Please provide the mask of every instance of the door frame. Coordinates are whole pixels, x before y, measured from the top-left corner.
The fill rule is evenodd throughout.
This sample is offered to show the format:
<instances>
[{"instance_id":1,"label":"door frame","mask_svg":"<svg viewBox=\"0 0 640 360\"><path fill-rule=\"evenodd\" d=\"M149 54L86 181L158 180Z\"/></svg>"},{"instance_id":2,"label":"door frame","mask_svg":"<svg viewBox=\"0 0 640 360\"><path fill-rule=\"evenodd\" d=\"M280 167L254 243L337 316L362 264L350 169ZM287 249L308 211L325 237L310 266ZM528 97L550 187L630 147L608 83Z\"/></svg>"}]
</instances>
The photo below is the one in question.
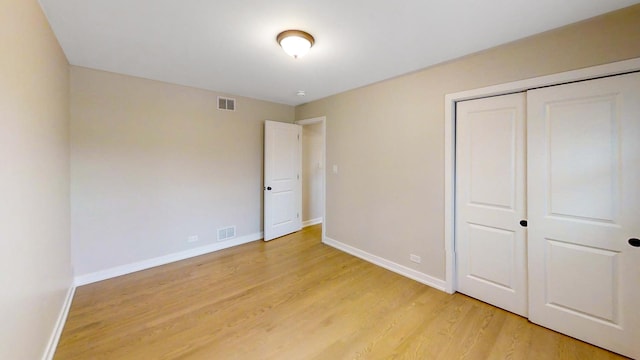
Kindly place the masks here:
<instances>
[{"instance_id":1,"label":"door frame","mask_svg":"<svg viewBox=\"0 0 640 360\"><path fill-rule=\"evenodd\" d=\"M537 88L551 86L632 72L640 71L640 57L628 60L622 61L554 74L469 90L445 95L444 107L445 115L445 141L444 182L445 188L444 221L445 269L445 291L451 294L457 291L456 277L455 250L455 145L456 116L455 112L456 104L459 101L502 95L525 91Z\"/></svg>"},{"instance_id":2,"label":"door frame","mask_svg":"<svg viewBox=\"0 0 640 360\"><path fill-rule=\"evenodd\" d=\"M326 231L326 185L326 147L327 140L326 123L326 116L319 117L304 119L295 121L294 123L302 126L320 123L323 125L321 126L322 132L322 151L321 149L322 157L322 169L323 169L321 178L322 182L321 191L322 191L321 198L323 203L322 206L322 229L321 238L324 243Z\"/></svg>"}]
</instances>

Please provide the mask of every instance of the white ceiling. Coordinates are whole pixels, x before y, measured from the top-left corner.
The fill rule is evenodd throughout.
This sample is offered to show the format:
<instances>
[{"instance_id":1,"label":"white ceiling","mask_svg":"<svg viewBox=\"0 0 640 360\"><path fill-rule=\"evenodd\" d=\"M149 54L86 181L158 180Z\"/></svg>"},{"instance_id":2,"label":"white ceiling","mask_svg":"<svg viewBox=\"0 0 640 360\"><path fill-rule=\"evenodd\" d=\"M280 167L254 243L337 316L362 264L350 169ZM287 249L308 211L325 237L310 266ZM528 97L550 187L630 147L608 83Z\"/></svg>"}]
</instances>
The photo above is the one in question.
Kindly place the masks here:
<instances>
[{"instance_id":1,"label":"white ceiling","mask_svg":"<svg viewBox=\"0 0 640 360\"><path fill-rule=\"evenodd\" d=\"M39 0L71 64L287 104L296 105L417 70L435 64L637 3L638 0L378 0L231 0L227 1L205 0ZM315 45L305 57L295 60L284 53L275 40L277 33L287 29L299 29L309 31L316 39ZM306 97L296 96L298 90L306 91Z\"/></svg>"}]
</instances>

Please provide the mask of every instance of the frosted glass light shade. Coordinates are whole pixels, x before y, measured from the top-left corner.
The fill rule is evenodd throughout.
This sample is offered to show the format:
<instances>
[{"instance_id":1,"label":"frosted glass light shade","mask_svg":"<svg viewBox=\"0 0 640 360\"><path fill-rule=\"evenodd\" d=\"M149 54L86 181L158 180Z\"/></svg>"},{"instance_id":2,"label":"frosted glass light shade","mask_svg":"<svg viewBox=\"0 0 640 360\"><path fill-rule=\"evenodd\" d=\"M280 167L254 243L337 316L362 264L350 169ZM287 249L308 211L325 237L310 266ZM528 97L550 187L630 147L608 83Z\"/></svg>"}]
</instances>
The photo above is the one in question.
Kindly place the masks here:
<instances>
[{"instance_id":1,"label":"frosted glass light shade","mask_svg":"<svg viewBox=\"0 0 640 360\"><path fill-rule=\"evenodd\" d=\"M276 37L278 42L285 52L296 59L303 56L308 53L310 49L314 42L314 38L309 34L303 31L297 30L288 30L281 33Z\"/></svg>"}]
</instances>

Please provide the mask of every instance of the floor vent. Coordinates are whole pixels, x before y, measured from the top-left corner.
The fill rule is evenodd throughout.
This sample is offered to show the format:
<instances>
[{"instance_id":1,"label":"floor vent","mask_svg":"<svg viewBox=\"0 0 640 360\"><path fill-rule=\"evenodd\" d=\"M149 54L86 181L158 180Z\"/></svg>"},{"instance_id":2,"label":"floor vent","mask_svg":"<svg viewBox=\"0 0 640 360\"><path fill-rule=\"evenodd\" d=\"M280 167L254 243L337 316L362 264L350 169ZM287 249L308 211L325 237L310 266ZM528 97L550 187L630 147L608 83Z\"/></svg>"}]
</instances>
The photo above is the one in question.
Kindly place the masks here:
<instances>
[{"instance_id":1,"label":"floor vent","mask_svg":"<svg viewBox=\"0 0 640 360\"><path fill-rule=\"evenodd\" d=\"M235 237L236 235L236 230L235 226L230 226L232 227L221 228L217 230L218 236L217 241L224 241Z\"/></svg>"},{"instance_id":2,"label":"floor vent","mask_svg":"<svg viewBox=\"0 0 640 360\"><path fill-rule=\"evenodd\" d=\"M220 97L217 98L218 106L218 110L236 111L235 110L236 106L235 105L236 99L232 98Z\"/></svg>"}]
</instances>

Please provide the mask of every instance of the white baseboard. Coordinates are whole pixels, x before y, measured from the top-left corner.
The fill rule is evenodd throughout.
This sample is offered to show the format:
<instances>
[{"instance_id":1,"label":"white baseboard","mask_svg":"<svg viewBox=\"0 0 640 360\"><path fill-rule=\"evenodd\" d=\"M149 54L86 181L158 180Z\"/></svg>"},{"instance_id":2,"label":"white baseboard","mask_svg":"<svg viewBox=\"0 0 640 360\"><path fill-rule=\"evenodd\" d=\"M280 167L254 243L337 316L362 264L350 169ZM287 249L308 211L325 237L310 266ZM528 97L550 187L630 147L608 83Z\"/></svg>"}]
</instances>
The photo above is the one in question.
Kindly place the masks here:
<instances>
[{"instance_id":1,"label":"white baseboard","mask_svg":"<svg viewBox=\"0 0 640 360\"><path fill-rule=\"evenodd\" d=\"M52 360L55 354L56 349L61 335L64 328L71 305L75 291L76 287L72 285L68 290L62 308L60 312L51 336L44 353L43 360Z\"/></svg>"},{"instance_id":2,"label":"white baseboard","mask_svg":"<svg viewBox=\"0 0 640 360\"><path fill-rule=\"evenodd\" d=\"M420 272L415 270L361 250L325 236L323 243L374 264L401 275L442 291L446 291L446 283L445 281Z\"/></svg>"},{"instance_id":3,"label":"white baseboard","mask_svg":"<svg viewBox=\"0 0 640 360\"><path fill-rule=\"evenodd\" d=\"M303 228L314 225L319 224L323 222L323 218L322 217L318 217L318 218L307 220L302 222L302 226Z\"/></svg>"},{"instance_id":4,"label":"white baseboard","mask_svg":"<svg viewBox=\"0 0 640 360\"><path fill-rule=\"evenodd\" d=\"M226 241L213 243L208 245L187 250L162 256L129 264L119 266L91 273L80 275L75 277L75 285L80 286L108 279L155 267L178 261L240 245L262 239L264 234L260 232L232 239Z\"/></svg>"}]
</instances>

